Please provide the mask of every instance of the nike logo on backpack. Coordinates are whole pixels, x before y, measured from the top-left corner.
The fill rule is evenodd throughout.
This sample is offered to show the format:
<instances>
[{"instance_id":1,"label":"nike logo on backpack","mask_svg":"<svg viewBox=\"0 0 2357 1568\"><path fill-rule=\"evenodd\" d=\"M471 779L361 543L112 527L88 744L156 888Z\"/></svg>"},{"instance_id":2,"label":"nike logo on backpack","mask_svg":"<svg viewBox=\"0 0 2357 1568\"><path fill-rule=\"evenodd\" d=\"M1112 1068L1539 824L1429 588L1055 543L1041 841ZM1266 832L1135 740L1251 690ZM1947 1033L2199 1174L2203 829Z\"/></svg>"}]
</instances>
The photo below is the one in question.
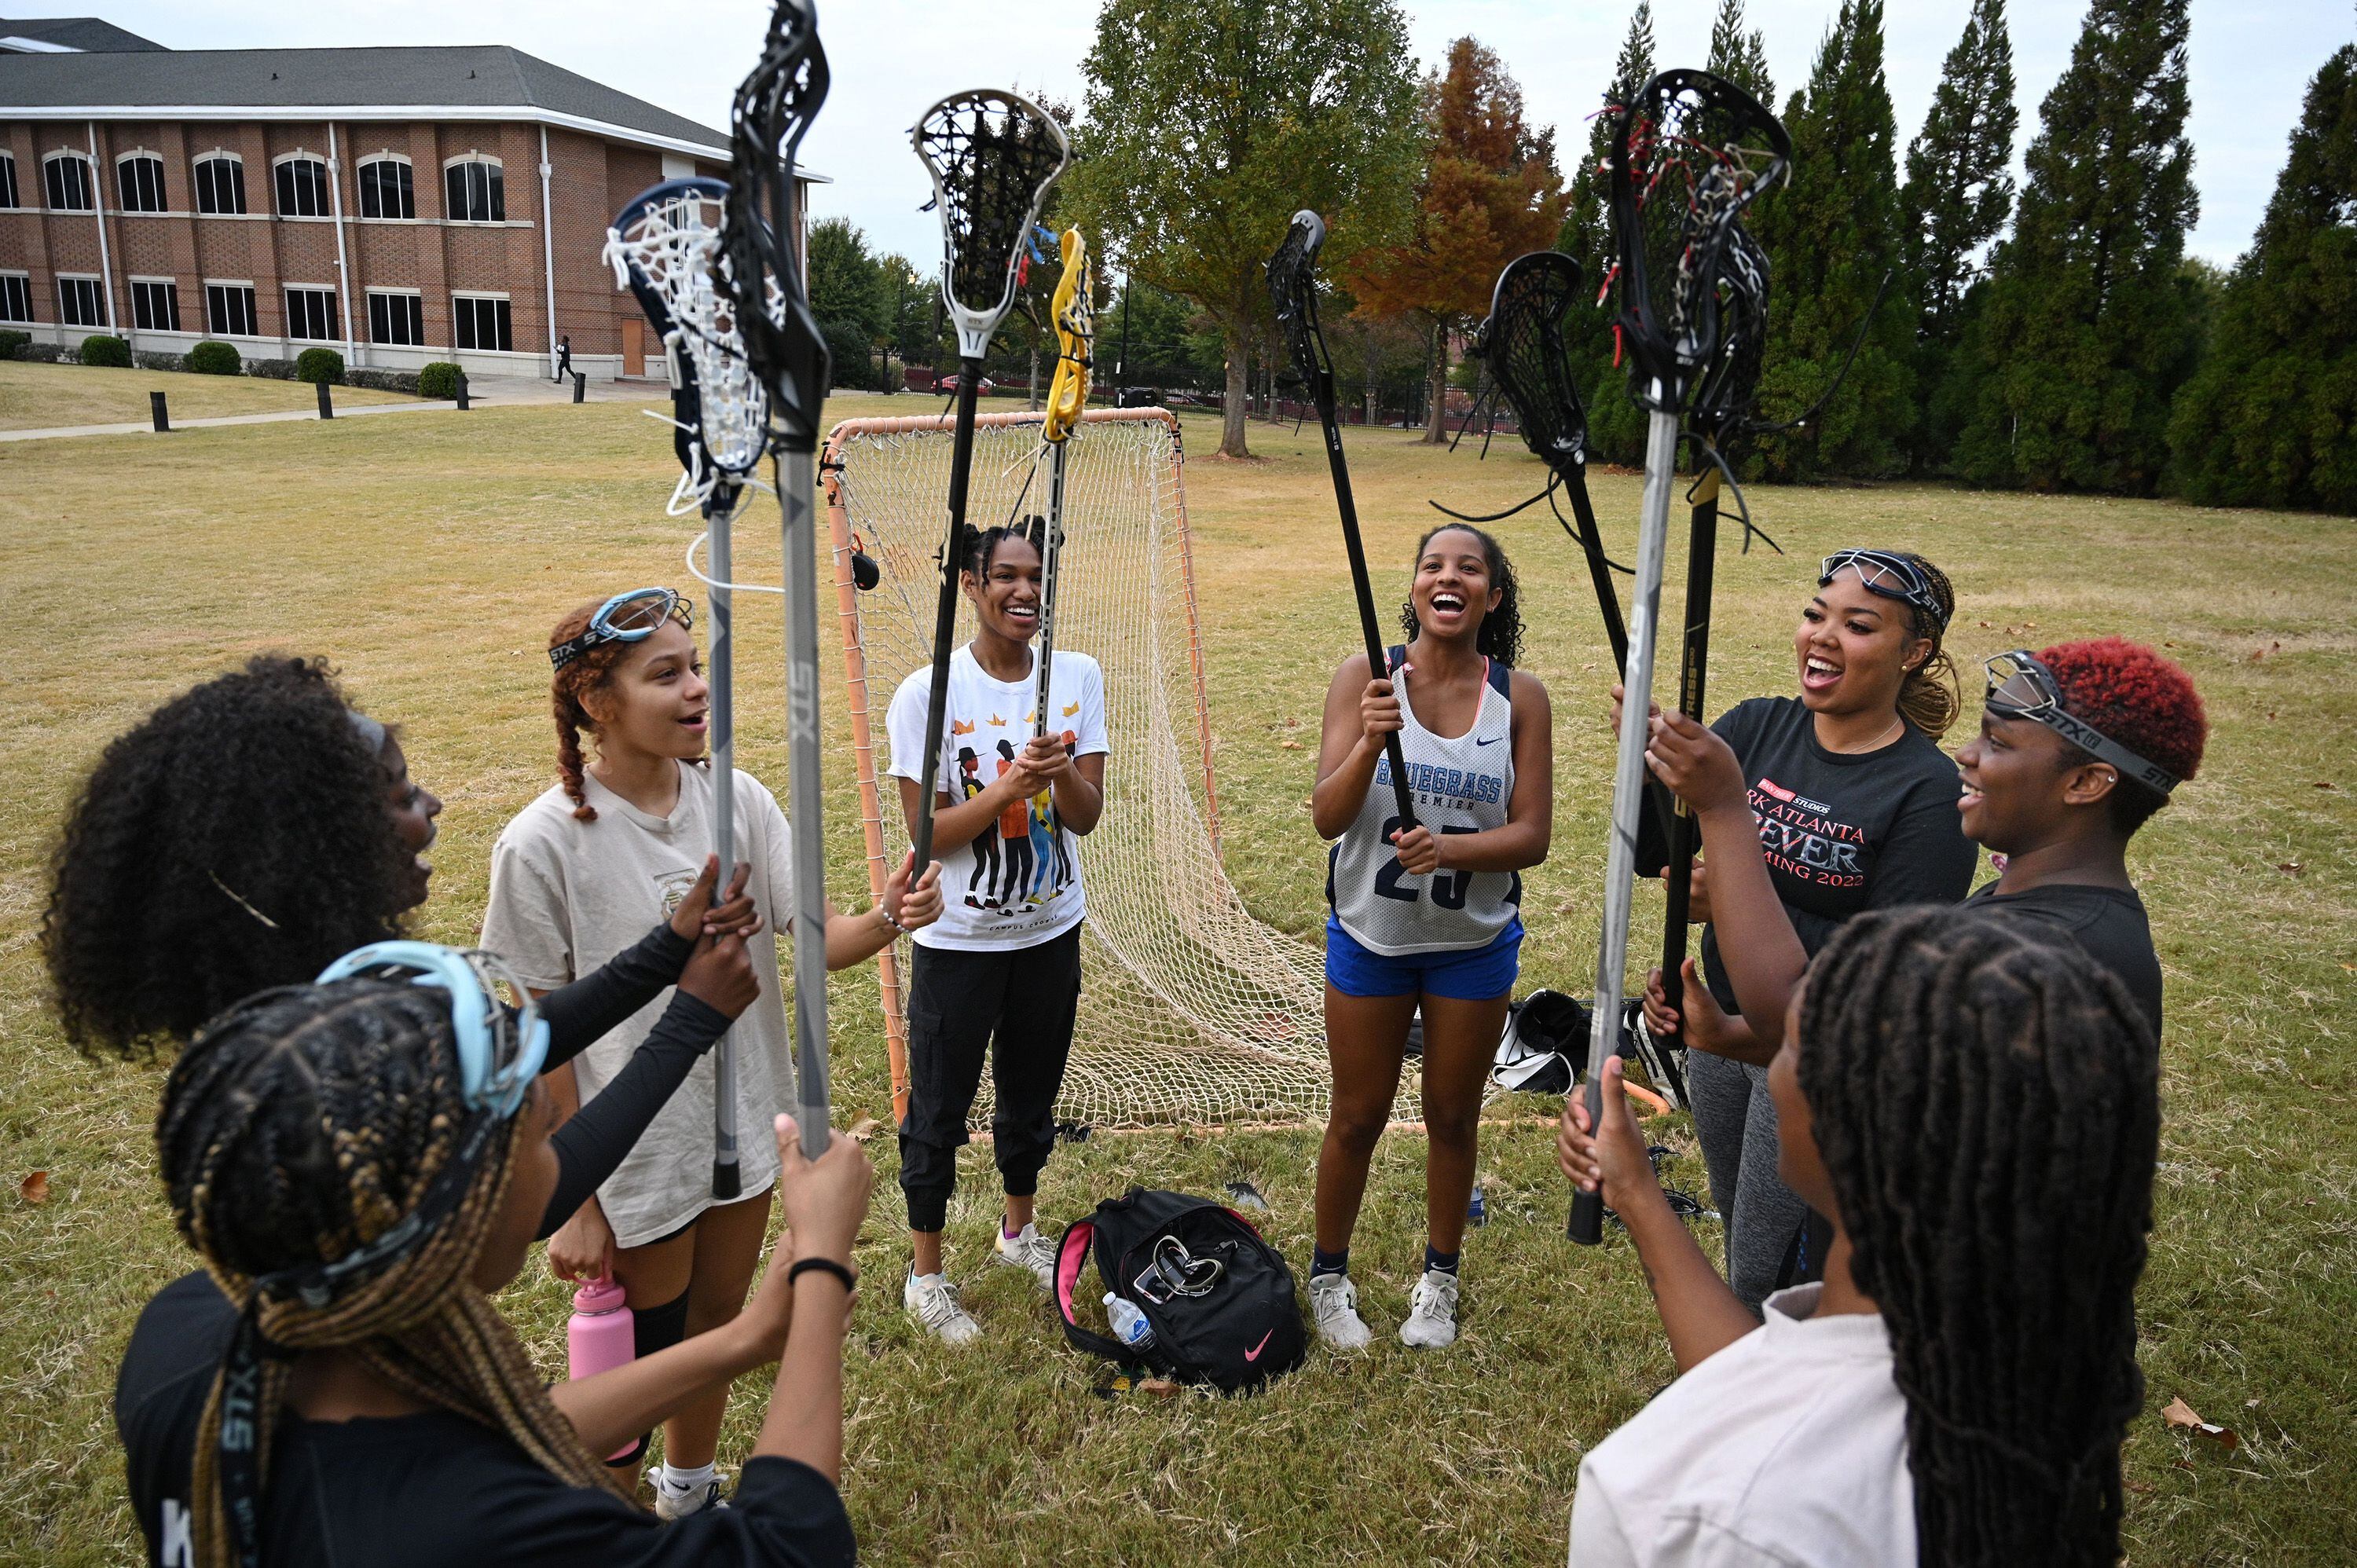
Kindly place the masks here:
<instances>
[{"instance_id":1,"label":"nike logo on backpack","mask_svg":"<svg viewBox=\"0 0 2357 1568\"><path fill-rule=\"evenodd\" d=\"M1255 1361L1273 1336L1273 1326L1254 1348L1245 1353L1245 1359L1248 1363Z\"/></svg>"},{"instance_id":2,"label":"nike logo on backpack","mask_svg":"<svg viewBox=\"0 0 2357 1568\"><path fill-rule=\"evenodd\" d=\"M1477 738L1476 742L1477 747L1497 743L1504 737L1494 736L1486 738Z\"/></svg>"}]
</instances>

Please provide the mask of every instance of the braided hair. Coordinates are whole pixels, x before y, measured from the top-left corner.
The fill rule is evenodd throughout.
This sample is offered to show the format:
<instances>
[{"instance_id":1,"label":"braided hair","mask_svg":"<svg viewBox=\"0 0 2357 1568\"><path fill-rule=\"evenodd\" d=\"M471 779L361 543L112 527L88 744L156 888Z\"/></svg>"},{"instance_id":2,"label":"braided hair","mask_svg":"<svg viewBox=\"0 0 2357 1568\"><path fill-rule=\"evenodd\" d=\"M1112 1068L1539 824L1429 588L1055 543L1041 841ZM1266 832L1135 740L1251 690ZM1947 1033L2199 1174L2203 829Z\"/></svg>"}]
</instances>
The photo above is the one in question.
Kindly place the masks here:
<instances>
[{"instance_id":1,"label":"braided hair","mask_svg":"<svg viewBox=\"0 0 2357 1568\"><path fill-rule=\"evenodd\" d=\"M1512 669L1518 664L1523 628L1518 599L1518 584L1512 566L1498 541L1483 529L1455 521L1428 530L1420 539L1411 564L1412 574L1432 538L1444 532L1463 532L1480 540L1493 586L1501 594L1497 607L1485 614L1477 631L1476 650ZM1405 639L1412 644L1422 630L1412 600L1403 604L1401 625Z\"/></svg>"},{"instance_id":2,"label":"braided hair","mask_svg":"<svg viewBox=\"0 0 2357 1568\"><path fill-rule=\"evenodd\" d=\"M963 570L972 574L978 583L986 579L996 549L1010 538L1029 543L1044 559L1047 526L1045 518L1035 513L1017 521L980 530L966 524L961 536L960 558Z\"/></svg>"},{"instance_id":3,"label":"braided hair","mask_svg":"<svg viewBox=\"0 0 2357 1568\"><path fill-rule=\"evenodd\" d=\"M2132 1294L2147 1258L2158 1126L2158 1059L2143 1015L2121 983L2069 944L2040 943L1984 913L1920 906L1863 914L1846 923L1814 961L1803 990L1796 1065L1816 1143L1853 1250L1852 1277L1881 1307L1908 1411L1907 1434L1921 1564L2112 1564L2120 1555L2122 1434L2143 1402Z\"/></svg>"},{"instance_id":4,"label":"braided hair","mask_svg":"<svg viewBox=\"0 0 2357 1568\"><path fill-rule=\"evenodd\" d=\"M585 763L581 736L586 730L594 737L598 725L587 706L587 697L609 686L614 670L638 645L630 640L611 639L590 645L553 673L551 709L558 740L558 773L565 795L575 803L574 817L583 822L595 822L598 813L587 801L584 781ZM582 603L560 620L549 635L548 647L554 650L587 631L605 600Z\"/></svg>"},{"instance_id":5,"label":"braided hair","mask_svg":"<svg viewBox=\"0 0 2357 1568\"><path fill-rule=\"evenodd\" d=\"M1941 608L1937 616L1915 605L1908 605L1910 639L1929 639L1932 649L1921 663L1903 675L1896 703L1899 712L1915 727L1935 739L1944 736L1962 711L1959 676L1952 656L1943 648L1944 632L1956 607L1953 586L1945 573L1922 555L1910 552L1891 552L1916 566Z\"/></svg>"},{"instance_id":6,"label":"braided hair","mask_svg":"<svg viewBox=\"0 0 2357 1568\"><path fill-rule=\"evenodd\" d=\"M174 1066L156 1127L161 1171L176 1226L231 1303L246 1307L258 1277L336 1261L375 1240L419 1206L433 1177L453 1159L475 1113L466 1106L447 997L434 989L356 978L322 986L286 986L247 998L213 1021ZM502 1432L551 1473L575 1487L619 1486L548 1398L542 1380L505 1320L468 1277L500 1208L510 1177L516 1122L497 1128L459 1204L412 1250L388 1265L345 1282L324 1307L266 1293L254 1304L264 1340L285 1352L345 1347L383 1380L419 1400ZM190 1505L199 1568L224 1568L234 1557L218 1459L227 1374L217 1375L198 1430ZM264 1477L294 1362L284 1354L264 1356L253 1407L255 1470Z\"/></svg>"}]
</instances>

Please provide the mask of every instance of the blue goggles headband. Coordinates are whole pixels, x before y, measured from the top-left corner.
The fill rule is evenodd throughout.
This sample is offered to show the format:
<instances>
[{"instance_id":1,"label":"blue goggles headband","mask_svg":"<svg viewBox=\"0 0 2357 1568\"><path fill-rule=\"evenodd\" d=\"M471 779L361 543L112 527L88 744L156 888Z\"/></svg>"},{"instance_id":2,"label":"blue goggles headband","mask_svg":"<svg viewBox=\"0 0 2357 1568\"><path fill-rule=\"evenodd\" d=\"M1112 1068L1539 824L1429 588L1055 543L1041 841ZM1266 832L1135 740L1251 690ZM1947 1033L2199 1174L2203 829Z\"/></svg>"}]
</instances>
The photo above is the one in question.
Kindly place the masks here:
<instances>
[{"instance_id":1,"label":"blue goggles headband","mask_svg":"<svg viewBox=\"0 0 2357 1568\"><path fill-rule=\"evenodd\" d=\"M1818 585L1823 588L1842 570L1854 568L1862 585L1870 592L1884 597L1898 599L1928 615L1943 631L1950 618L1950 609L1940 603L1930 582L1916 563L1896 553L1853 547L1822 558Z\"/></svg>"},{"instance_id":2,"label":"blue goggles headband","mask_svg":"<svg viewBox=\"0 0 2357 1568\"><path fill-rule=\"evenodd\" d=\"M590 649L608 641L634 642L645 639L675 615L684 628L693 628L694 603L669 587L651 586L619 593L603 603L583 632L549 650L553 669L561 670Z\"/></svg>"},{"instance_id":3,"label":"blue goggles headband","mask_svg":"<svg viewBox=\"0 0 2357 1568\"><path fill-rule=\"evenodd\" d=\"M2065 711L2060 688L2050 671L2027 650L2015 650L1989 657L1985 662L1987 682L1986 706L2000 717L2029 720L2044 726L2122 774L2167 797L2180 781L2177 777Z\"/></svg>"},{"instance_id":4,"label":"blue goggles headband","mask_svg":"<svg viewBox=\"0 0 2357 1568\"><path fill-rule=\"evenodd\" d=\"M500 957L480 949L455 949L424 941L396 940L366 945L336 960L317 977L320 985L361 974L447 991L461 1070L463 1097L469 1110L487 1111L502 1122L513 1114L545 1058L549 1030L528 990ZM512 1004L500 995L503 986L513 999Z\"/></svg>"}]
</instances>

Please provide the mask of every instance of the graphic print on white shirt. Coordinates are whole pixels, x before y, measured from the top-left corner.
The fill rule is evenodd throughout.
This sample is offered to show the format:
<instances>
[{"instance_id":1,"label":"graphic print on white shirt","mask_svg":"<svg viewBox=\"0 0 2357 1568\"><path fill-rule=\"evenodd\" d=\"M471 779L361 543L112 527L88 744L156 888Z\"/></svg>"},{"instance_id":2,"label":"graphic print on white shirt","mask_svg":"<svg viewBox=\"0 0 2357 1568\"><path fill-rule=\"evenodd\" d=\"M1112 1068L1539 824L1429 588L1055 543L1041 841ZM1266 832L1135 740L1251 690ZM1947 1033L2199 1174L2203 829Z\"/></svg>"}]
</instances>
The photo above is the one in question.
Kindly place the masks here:
<instances>
[{"instance_id":1,"label":"graphic print on white shirt","mask_svg":"<svg viewBox=\"0 0 2357 1568\"><path fill-rule=\"evenodd\" d=\"M918 944L964 950L1002 950L1033 946L1060 934L1083 918L1085 908L1077 838L1060 823L1049 791L1042 790L1026 803L1009 807L971 843L942 855L944 912L938 922L915 933ZM1017 682L1000 682L984 671L966 645L952 655L937 788L958 802L974 799L1008 770L1034 732L1035 667ZM1049 732L1069 736L1075 757L1109 752L1102 672L1093 658L1060 650L1053 658ZM892 778L921 779L931 670L922 666L902 680L887 714Z\"/></svg>"}]
</instances>

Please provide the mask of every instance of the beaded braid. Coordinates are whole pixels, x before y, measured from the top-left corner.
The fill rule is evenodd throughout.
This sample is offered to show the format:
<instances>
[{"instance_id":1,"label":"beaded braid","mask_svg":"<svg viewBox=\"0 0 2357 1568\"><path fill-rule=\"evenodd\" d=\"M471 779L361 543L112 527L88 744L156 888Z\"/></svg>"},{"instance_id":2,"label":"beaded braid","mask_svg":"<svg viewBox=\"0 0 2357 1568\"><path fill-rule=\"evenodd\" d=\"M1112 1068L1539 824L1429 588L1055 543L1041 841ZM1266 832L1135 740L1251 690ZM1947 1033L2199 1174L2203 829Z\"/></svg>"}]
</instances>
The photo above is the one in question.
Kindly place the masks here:
<instances>
[{"instance_id":1,"label":"beaded braid","mask_svg":"<svg viewBox=\"0 0 2357 1568\"><path fill-rule=\"evenodd\" d=\"M607 686L613 670L636 645L628 641L610 640L589 647L552 675L552 712L558 740L558 771L565 794L575 802L574 818L584 822L596 822L598 813L587 800L584 781L585 765L581 736L585 730L594 736L598 725L586 705L587 695ZM586 631L604 600L587 602L563 617L550 635L548 645L553 650Z\"/></svg>"},{"instance_id":2,"label":"beaded braid","mask_svg":"<svg viewBox=\"0 0 2357 1568\"><path fill-rule=\"evenodd\" d=\"M160 1162L176 1224L230 1300L243 1308L257 1276L339 1258L380 1235L417 1205L436 1174L455 1156L468 1122L446 1003L434 991L354 979L322 987L286 987L252 998L218 1019L173 1068L156 1127ZM512 1167L513 1121L497 1133L463 1199L416 1249L373 1275L347 1282L324 1309L291 1297L264 1296L257 1323L268 1345L256 1404L256 1466L266 1478L273 1438L293 1372L292 1351L341 1346L413 1397L503 1432L542 1466L573 1486L621 1487L554 1404L511 1328L467 1277L500 1208ZM217 1464L225 1380L217 1375L199 1424L190 1509L199 1568L224 1568L234 1559Z\"/></svg>"},{"instance_id":3,"label":"beaded braid","mask_svg":"<svg viewBox=\"0 0 2357 1568\"><path fill-rule=\"evenodd\" d=\"M2133 1294L2147 1257L2158 1125L2158 1060L2140 1014L2120 982L2070 947L2041 946L1980 913L1925 907L1870 913L1847 921L1813 963L1803 992L1796 1064L1815 1137L1853 1251L1852 1277L1878 1304L1893 1345L1896 1380L1905 1398L1921 1563L1929 1565L2014 1563L2110 1564L2120 1557L2121 1439L2142 1402Z\"/></svg>"}]
</instances>

